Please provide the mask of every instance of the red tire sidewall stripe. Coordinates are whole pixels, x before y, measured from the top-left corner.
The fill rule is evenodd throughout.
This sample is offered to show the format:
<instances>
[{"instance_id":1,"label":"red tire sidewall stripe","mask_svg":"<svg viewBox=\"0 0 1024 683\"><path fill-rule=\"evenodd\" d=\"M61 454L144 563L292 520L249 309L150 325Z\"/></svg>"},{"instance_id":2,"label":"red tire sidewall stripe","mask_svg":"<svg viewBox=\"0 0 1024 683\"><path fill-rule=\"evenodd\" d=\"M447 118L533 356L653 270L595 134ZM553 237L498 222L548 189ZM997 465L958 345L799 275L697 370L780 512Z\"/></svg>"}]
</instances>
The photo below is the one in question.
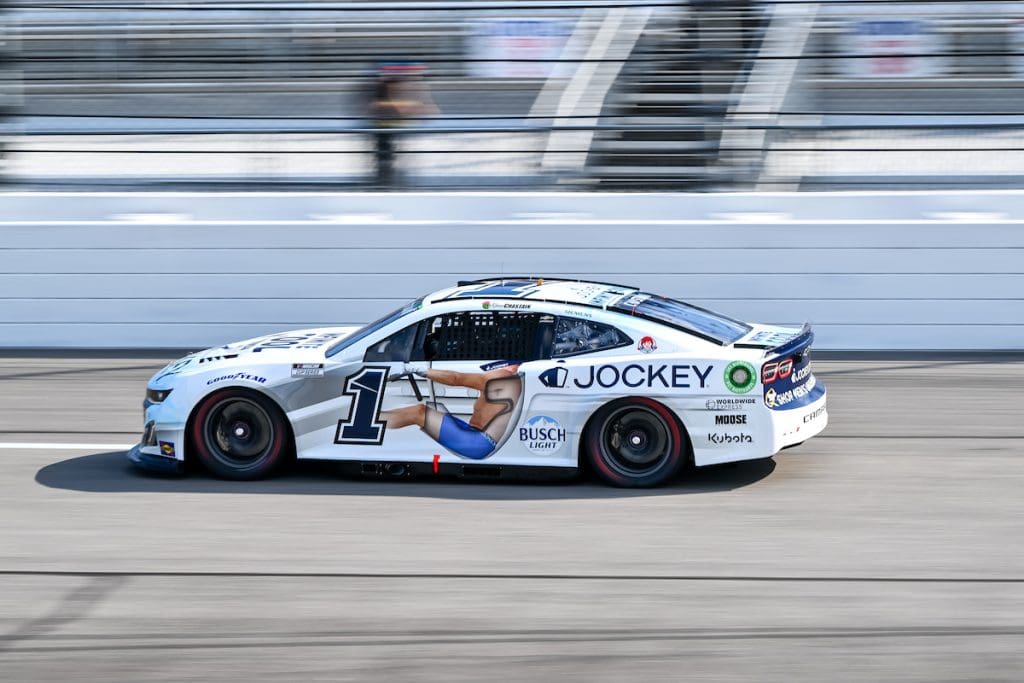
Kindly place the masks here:
<instances>
[{"instance_id":1,"label":"red tire sidewall stripe","mask_svg":"<svg viewBox=\"0 0 1024 683\"><path fill-rule=\"evenodd\" d=\"M205 420L214 405L224 399L234 397L248 397L251 393L243 390L225 389L207 395L203 400L193 419L192 428L192 435L197 455L201 460L206 461L211 457L206 445L204 433L204 426ZM271 447L276 454L274 461L280 458L283 446L285 422L275 419L273 411L261 401L257 401L266 411L274 424L274 441Z\"/></svg>"},{"instance_id":2,"label":"red tire sidewall stripe","mask_svg":"<svg viewBox=\"0 0 1024 683\"><path fill-rule=\"evenodd\" d=\"M665 406L656 400L644 397L635 397L627 400L644 406L652 410L661 417L669 427L673 438L673 451L670 457L666 462L675 462L682 456L683 440L678 421L672 412ZM610 468L601 456L599 434L590 433L587 444L592 456L590 460L606 475L618 481L627 481L624 476ZM613 404L606 404L601 410L608 406Z\"/></svg>"},{"instance_id":3,"label":"red tire sidewall stripe","mask_svg":"<svg viewBox=\"0 0 1024 683\"><path fill-rule=\"evenodd\" d=\"M611 478L618 480L622 480L622 475L612 470L606 463L601 454L600 446L601 434L591 434L588 439L588 448L591 452L591 456L590 461L596 465L604 474Z\"/></svg>"},{"instance_id":4,"label":"red tire sidewall stripe","mask_svg":"<svg viewBox=\"0 0 1024 683\"><path fill-rule=\"evenodd\" d=\"M665 406L659 402L648 398L641 398L640 402L647 404L653 410L660 415L668 426L672 433L674 450L673 448L672 459L678 458L682 451L683 442L678 420L674 414Z\"/></svg>"},{"instance_id":5,"label":"red tire sidewall stripe","mask_svg":"<svg viewBox=\"0 0 1024 683\"><path fill-rule=\"evenodd\" d=\"M204 433L204 427L205 419L216 402L214 399L218 392L214 392L204 398L200 406L193 419L192 428L192 436L197 456L205 462L209 460L209 452L206 445Z\"/></svg>"}]
</instances>

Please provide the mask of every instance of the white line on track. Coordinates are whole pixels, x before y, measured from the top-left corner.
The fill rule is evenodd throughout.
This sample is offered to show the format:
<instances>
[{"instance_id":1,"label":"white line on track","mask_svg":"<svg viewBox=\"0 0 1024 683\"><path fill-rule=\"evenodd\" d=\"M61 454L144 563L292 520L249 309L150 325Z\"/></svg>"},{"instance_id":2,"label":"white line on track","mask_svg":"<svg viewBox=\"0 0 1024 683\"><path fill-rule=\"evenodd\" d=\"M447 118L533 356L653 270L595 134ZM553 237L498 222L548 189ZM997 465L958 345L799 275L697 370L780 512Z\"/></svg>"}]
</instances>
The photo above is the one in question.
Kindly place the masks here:
<instances>
[{"instance_id":1,"label":"white line on track","mask_svg":"<svg viewBox=\"0 0 1024 683\"><path fill-rule=\"evenodd\" d=\"M159 224L175 226L244 226L248 227L323 226L341 222L358 225L447 227L464 226L540 226L563 225L601 226L638 226L707 225L712 226L746 224L756 225L758 221L739 214L732 214L734 218L654 219L611 218L575 219L408 219L353 221L348 219L336 220L339 216L323 214L331 220L288 219L242 219L232 220L195 218L191 220ZM933 218L867 219L807 218L768 221L774 226L786 226L848 225L853 226L880 225L929 225L944 226L964 223L961 216L954 220L937 220ZM77 219L73 220L30 220L0 219L0 226L53 227L78 226L108 226L125 225L125 221L108 219L98 220ZM1018 225L1024 222L1023 217L972 221L986 225Z\"/></svg>"},{"instance_id":2,"label":"white line on track","mask_svg":"<svg viewBox=\"0 0 1024 683\"><path fill-rule=\"evenodd\" d=\"M17 450L127 450L135 444L68 443L5 442L0 442L0 449Z\"/></svg>"}]
</instances>

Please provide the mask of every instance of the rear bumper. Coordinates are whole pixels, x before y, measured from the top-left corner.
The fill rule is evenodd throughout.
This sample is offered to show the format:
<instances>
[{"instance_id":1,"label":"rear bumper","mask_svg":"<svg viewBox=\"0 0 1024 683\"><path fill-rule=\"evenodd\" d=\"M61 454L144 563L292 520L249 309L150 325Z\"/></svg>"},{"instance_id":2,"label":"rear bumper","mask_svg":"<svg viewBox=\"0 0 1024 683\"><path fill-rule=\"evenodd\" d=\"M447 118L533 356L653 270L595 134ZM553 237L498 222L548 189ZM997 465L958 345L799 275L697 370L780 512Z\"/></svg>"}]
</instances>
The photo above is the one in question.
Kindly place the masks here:
<instances>
[{"instance_id":1,"label":"rear bumper","mask_svg":"<svg viewBox=\"0 0 1024 683\"><path fill-rule=\"evenodd\" d=\"M796 409L771 411L774 429L775 451L801 443L823 431L828 424L827 397L823 384L818 383L822 393L819 398Z\"/></svg>"},{"instance_id":2,"label":"rear bumper","mask_svg":"<svg viewBox=\"0 0 1024 683\"><path fill-rule=\"evenodd\" d=\"M152 454L143 452L141 444L137 444L127 452L127 458L134 465L146 471L167 473L174 474L180 474L184 472L184 462L170 457Z\"/></svg>"}]
</instances>

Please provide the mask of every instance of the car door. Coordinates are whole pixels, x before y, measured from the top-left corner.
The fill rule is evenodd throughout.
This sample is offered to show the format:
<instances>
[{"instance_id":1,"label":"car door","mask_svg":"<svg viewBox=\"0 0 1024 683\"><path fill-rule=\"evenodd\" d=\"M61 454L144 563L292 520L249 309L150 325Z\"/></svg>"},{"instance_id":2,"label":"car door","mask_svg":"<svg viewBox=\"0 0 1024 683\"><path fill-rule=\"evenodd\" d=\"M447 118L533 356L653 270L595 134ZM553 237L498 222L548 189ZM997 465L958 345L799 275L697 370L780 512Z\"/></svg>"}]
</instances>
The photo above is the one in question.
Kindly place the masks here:
<instances>
[{"instance_id":1,"label":"car door","mask_svg":"<svg viewBox=\"0 0 1024 683\"><path fill-rule=\"evenodd\" d=\"M428 362L431 368L469 374L486 373L504 365L515 365L540 358L537 333L543 316L534 313L478 310L443 314L427 320L423 346L413 360ZM434 381L433 389L438 399L447 402L449 410L468 415L480 392L467 386L449 385Z\"/></svg>"},{"instance_id":2,"label":"car door","mask_svg":"<svg viewBox=\"0 0 1024 683\"><path fill-rule=\"evenodd\" d=\"M411 324L367 346L361 364L348 369L341 392L349 399L347 412L338 423L330 456L337 459L430 461L436 453L443 463L486 458L494 454L515 427L526 392L518 364L543 357L544 330L552 327L554 317L529 312L473 310L439 314ZM486 394L484 402L478 400L482 391ZM431 369L430 379L421 375Z\"/></svg>"},{"instance_id":3,"label":"car door","mask_svg":"<svg viewBox=\"0 0 1024 683\"><path fill-rule=\"evenodd\" d=\"M442 314L425 321L422 346L414 349L413 362L426 362L433 371L425 389L425 402L431 410L424 432L438 443L444 453L455 459L488 459L502 447L515 427L526 397L526 388L519 365L542 357L545 331L553 322L553 316L523 311L471 310Z\"/></svg>"}]
</instances>

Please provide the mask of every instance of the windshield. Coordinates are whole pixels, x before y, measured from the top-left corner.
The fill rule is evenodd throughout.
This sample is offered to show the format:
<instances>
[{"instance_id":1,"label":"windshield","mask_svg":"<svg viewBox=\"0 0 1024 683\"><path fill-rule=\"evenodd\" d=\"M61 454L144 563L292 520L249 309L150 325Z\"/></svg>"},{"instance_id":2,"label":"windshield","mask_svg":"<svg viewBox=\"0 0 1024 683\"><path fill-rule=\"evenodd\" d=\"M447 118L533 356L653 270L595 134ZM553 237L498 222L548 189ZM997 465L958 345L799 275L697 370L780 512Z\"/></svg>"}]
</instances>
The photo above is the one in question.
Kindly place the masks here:
<instances>
[{"instance_id":1,"label":"windshield","mask_svg":"<svg viewBox=\"0 0 1024 683\"><path fill-rule=\"evenodd\" d=\"M724 345L733 343L748 333L752 328L744 323L713 312L679 301L645 293L639 292L628 296L611 306L612 310L649 319L681 329Z\"/></svg>"},{"instance_id":2,"label":"windshield","mask_svg":"<svg viewBox=\"0 0 1024 683\"><path fill-rule=\"evenodd\" d=\"M411 312L420 308L422 304L422 298L413 301L401 308L392 312L376 321L366 325L329 348L326 352L326 357L331 357L359 341L399 319Z\"/></svg>"}]
</instances>

